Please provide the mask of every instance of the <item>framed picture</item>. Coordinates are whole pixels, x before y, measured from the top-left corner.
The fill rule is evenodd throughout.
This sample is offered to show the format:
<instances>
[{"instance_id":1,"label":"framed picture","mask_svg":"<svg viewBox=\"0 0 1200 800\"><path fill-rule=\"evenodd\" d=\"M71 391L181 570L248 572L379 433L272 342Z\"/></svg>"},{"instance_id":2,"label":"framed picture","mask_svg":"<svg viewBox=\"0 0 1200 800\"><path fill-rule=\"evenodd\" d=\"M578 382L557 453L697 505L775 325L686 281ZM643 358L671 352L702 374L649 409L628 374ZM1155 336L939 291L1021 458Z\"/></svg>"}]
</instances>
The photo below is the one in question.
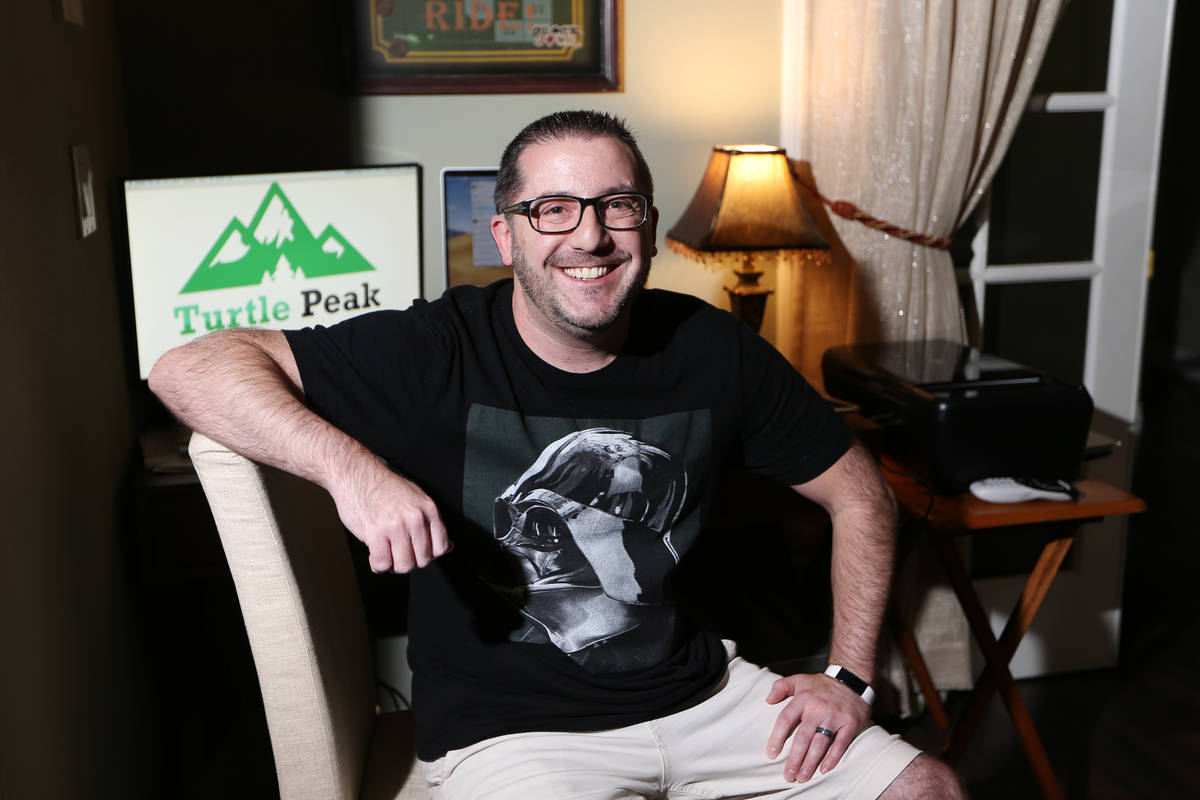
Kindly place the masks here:
<instances>
[{"instance_id":1,"label":"framed picture","mask_svg":"<svg viewBox=\"0 0 1200 800\"><path fill-rule=\"evenodd\" d=\"M612 91L620 89L618 37L621 19L621 0L352 0L353 14L347 29L346 55L350 88L360 94L514 93Z\"/></svg>"}]
</instances>

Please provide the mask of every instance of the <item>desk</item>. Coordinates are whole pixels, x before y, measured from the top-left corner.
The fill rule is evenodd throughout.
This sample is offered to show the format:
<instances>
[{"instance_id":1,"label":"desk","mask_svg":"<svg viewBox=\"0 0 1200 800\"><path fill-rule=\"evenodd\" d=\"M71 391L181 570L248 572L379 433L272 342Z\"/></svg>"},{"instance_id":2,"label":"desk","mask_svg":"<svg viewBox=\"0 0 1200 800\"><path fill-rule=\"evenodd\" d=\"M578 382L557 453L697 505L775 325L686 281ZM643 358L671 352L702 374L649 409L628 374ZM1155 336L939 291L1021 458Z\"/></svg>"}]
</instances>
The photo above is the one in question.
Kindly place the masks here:
<instances>
[{"instance_id":1,"label":"desk","mask_svg":"<svg viewBox=\"0 0 1200 800\"><path fill-rule=\"evenodd\" d=\"M1045 544L999 639L993 635L986 613L954 545L953 538L986 529L1058 521L1079 521L1142 511L1146 506L1139 498L1101 481L1086 478L1075 483L1080 498L1068 502L1044 500L1010 504L986 503L967 493L953 495L933 494L900 466L884 458L884 471L903 513L922 524L922 530L928 534L985 659L985 667L971 694L965 713L952 729L910 627L896 612L888 620L925 698L932 719L946 735L943 754L948 762L956 765L985 712L993 693L1000 692L1041 792L1047 800L1060 800L1063 796L1044 749L1008 666L1045 596L1077 534L1077 527L1066 526Z\"/></svg>"}]
</instances>

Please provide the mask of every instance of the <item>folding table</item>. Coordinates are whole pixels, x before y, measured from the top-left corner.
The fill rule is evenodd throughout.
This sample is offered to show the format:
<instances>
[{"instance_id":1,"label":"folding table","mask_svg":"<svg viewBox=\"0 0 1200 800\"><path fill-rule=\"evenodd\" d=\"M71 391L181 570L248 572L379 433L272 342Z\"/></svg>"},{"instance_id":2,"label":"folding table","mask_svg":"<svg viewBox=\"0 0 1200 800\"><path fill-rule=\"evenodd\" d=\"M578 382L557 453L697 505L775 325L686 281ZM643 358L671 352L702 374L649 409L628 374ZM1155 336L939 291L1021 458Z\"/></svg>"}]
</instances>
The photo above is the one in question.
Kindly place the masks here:
<instances>
[{"instance_id":1,"label":"folding table","mask_svg":"<svg viewBox=\"0 0 1200 800\"><path fill-rule=\"evenodd\" d=\"M970 629L984 656L985 666L973 689L965 712L952 728L909 625L893 608L888 620L924 696L932 719L946 735L943 755L950 764L957 764L984 714L993 693L999 690L1043 796L1049 800L1061 800L1063 795L1044 748L1008 666L1081 527L1065 525L1045 544L999 639L995 638L983 607L953 540L984 529L1062 521L1077 521L1141 512L1146 506L1140 498L1101 481L1086 478L1075 483L1080 497L1071 501L1039 500L1008 504L987 503L969 494L936 494L898 465L884 457L884 470L904 514L920 523L921 531L928 535L969 623Z\"/></svg>"}]
</instances>

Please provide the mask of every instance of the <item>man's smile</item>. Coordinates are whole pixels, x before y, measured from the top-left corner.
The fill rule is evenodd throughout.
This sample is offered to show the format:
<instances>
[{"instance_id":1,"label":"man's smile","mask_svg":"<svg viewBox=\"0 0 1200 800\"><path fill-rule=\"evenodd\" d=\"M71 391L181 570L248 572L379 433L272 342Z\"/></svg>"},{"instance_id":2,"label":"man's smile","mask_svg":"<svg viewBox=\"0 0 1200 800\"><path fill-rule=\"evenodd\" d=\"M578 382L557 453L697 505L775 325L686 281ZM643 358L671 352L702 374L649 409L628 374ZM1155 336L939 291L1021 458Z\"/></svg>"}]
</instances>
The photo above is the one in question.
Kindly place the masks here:
<instances>
[{"instance_id":1,"label":"man's smile","mask_svg":"<svg viewBox=\"0 0 1200 800\"><path fill-rule=\"evenodd\" d=\"M614 269L614 265L600 265L588 267L578 267L562 268L562 271L568 276L575 279L588 281L592 280L596 280L605 276Z\"/></svg>"}]
</instances>

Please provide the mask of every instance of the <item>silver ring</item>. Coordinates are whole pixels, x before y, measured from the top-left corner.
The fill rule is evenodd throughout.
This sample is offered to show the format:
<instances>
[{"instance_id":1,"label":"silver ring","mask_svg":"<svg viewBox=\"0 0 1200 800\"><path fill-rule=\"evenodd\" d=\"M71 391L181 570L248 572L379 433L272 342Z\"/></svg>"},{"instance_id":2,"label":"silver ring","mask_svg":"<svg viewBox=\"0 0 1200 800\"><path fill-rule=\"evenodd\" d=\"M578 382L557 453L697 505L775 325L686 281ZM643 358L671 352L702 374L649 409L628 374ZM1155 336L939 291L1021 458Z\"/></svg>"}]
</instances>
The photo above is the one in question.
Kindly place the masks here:
<instances>
[{"instance_id":1,"label":"silver ring","mask_svg":"<svg viewBox=\"0 0 1200 800\"><path fill-rule=\"evenodd\" d=\"M835 731L829 729L824 727L818 726L815 730L816 733L832 738L836 737Z\"/></svg>"}]
</instances>

